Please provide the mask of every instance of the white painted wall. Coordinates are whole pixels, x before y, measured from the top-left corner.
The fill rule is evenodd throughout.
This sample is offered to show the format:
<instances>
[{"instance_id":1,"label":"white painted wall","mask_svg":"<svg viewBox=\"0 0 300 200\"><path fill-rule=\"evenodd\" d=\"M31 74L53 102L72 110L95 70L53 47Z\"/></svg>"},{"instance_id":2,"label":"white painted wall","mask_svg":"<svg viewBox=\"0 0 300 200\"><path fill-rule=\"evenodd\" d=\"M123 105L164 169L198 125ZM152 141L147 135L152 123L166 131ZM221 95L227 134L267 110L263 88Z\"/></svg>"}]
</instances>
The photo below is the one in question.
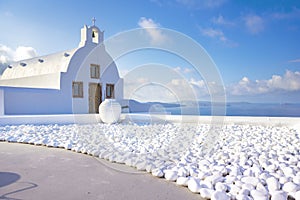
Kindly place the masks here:
<instances>
[{"instance_id":1,"label":"white painted wall","mask_svg":"<svg viewBox=\"0 0 300 200\"><path fill-rule=\"evenodd\" d=\"M63 124L76 123L80 124L93 123L97 123L101 122L99 114L86 114L82 115L43 115L11 116L0 116L0 125L26 124ZM233 116L228 117L224 117L224 125L228 124L247 125L279 126L286 126L300 131L300 118L294 117L253 117ZM149 122L149 120L163 120L167 122L176 123L193 123L210 124L212 117L210 116L196 116L166 115L160 115L138 114L121 114L120 120L122 121ZM186 117L184 121L182 121L182 117Z\"/></svg>"},{"instance_id":2,"label":"white painted wall","mask_svg":"<svg viewBox=\"0 0 300 200\"><path fill-rule=\"evenodd\" d=\"M5 111L4 110L4 90L0 88L0 115L4 115Z\"/></svg>"},{"instance_id":3,"label":"white painted wall","mask_svg":"<svg viewBox=\"0 0 300 200\"><path fill-rule=\"evenodd\" d=\"M99 45L95 46L92 44L87 43L85 47L78 51L82 51L85 49L93 49L87 54L80 54L80 56L84 56L82 64L81 64L75 79L75 81L82 81L84 89L83 94L84 92L84 98L73 98L73 113L89 113L89 83L100 83L102 86L102 101L104 101L106 96L106 84L115 84L115 96L117 100L123 99L123 83L122 79L120 79L118 70L116 65L103 46ZM100 79L92 79L90 76L90 64L95 64L100 65Z\"/></svg>"},{"instance_id":4,"label":"white painted wall","mask_svg":"<svg viewBox=\"0 0 300 200\"><path fill-rule=\"evenodd\" d=\"M75 124L73 123L80 124L85 124L100 123L101 121L99 114L80 114L76 115L70 114L66 114L68 115L17 115L11 116L7 115L3 116L0 116L0 125L14 125L31 124L36 125L43 124Z\"/></svg>"},{"instance_id":5,"label":"white painted wall","mask_svg":"<svg viewBox=\"0 0 300 200\"><path fill-rule=\"evenodd\" d=\"M60 90L38 89L16 88L5 88L4 99L5 103L5 114L9 115L38 114L72 114L72 104L71 100L69 96L72 95L70 89L71 85L65 85Z\"/></svg>"}]
</instances>

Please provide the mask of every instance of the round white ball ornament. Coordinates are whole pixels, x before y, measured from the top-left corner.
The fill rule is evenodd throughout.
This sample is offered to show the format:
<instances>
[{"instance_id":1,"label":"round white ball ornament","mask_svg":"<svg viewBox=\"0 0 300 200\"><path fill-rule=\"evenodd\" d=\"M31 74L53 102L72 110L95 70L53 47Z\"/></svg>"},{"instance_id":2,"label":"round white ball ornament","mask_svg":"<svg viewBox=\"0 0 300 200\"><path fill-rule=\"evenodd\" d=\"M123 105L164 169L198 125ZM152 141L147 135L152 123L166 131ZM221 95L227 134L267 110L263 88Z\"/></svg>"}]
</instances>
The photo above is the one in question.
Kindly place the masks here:
<instances>
[{"instance_id":1,"label":"round white ball ornament","mask_svg":"<svg viewBox=\"0 0 300 200\"><path fill-rule=\"evenodd\" d=\"M121 110L121 105L114 99L105 99L99 106L99 111L100 117L102 121L102 122L110 124L118 122L119 118L120 118Z\"/></svg>"}]
</instances>

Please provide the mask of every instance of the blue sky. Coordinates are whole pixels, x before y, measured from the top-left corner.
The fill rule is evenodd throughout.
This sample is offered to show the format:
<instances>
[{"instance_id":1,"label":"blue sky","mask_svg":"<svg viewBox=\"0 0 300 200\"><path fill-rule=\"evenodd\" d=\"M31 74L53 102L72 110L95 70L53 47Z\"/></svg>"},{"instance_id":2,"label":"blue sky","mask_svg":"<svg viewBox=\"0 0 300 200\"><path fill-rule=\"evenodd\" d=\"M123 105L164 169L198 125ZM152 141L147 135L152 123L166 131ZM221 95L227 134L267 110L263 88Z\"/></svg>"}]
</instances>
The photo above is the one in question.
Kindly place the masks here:
<instances>
[{"instance_id":1,"label":"blue sky","mask_svg":"<svg viewBox=\"0 0 300 200\"><path fill-rule=\"evenodd\" d=\"M0 62L8 62L15 59L47 54L76 47L80 39L80 29L83 24L91 25L91 18L96 16L96 24L101 30L105 30L105 38L108 38L120 32L136 28L142 28L146 26L157 27L172 29L187 35L203 46L214 61L218 68L225 85L228 101L273 102L300 102L300 1L294 0L235 1L231 0L164 0L94 1L90 0L84 1L73 1L69 0L55 1L46 0L42 1L34 0L0 0ZM157 52L147 52L134 53L118 61L120 70L123 75L136 66L153 61L168 65L184 75L186 79L198 89L200 100L206 100L202 87L201 77L193 72L190 65L182 60Z\"/></svg>"}]
</instances>

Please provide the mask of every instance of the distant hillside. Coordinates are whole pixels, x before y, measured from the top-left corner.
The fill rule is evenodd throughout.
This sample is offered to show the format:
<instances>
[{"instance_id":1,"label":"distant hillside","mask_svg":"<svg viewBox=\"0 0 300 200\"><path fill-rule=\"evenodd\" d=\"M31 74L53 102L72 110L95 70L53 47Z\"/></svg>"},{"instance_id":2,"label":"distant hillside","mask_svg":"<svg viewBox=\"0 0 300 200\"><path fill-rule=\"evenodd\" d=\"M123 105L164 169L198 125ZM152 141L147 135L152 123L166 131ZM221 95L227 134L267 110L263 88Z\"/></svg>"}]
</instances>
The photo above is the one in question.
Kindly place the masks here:
<instances>
[{"instance_id":1,"label":"distant hillside","mask_svg":"<svg viewBox=\"0 0 300 200\"><path fill-rule=\"evenodd\" d=\"M170 103L152 102L139 102L135 100L130 100L126 99L121 102L122 108L123 106L123 111L128 110L126 111L131 113L144 112L150 112L148 111L155 112L161 112L163 108L173 108L180 107L180 104L174 103Z\"/></svg>"},{"instance_id":2,"label":"distant hillside","mask_svg":"<svg viewBox=\"0 0 300 200\"><path fill-rule=\"evenodd\" d=\"M300 103L260 103L238 102L228 102L224 105L223 103L213 103L206 101L186 101L178 103L171 103L151 102L143 103L133 100L125 100L121 102L123 107L127 107L122 110L123 112L138 113L164 113L174 115L205 115L209 116L212 115L212 110L214 106L216 111L220 108L222 108L218 111L227 116L257 116L280 117L300 117ZM222 106L225 106L225 114L223 111Z\"/></svg>"}]
</instances>

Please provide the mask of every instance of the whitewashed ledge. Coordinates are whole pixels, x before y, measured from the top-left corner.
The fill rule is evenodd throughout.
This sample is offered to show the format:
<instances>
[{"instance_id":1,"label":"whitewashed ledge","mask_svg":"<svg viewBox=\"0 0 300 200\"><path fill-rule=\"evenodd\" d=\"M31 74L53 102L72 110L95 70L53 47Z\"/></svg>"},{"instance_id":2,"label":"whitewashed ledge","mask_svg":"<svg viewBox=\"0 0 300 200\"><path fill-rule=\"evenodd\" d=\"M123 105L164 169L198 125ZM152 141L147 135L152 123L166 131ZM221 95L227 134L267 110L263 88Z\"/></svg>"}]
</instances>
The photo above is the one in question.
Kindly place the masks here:
<instances>
[{"instance_id":1,"label":"whitewashed ledge","mask_svg":"<svg viewBox=\"0 0 300 200\"><path fill-rule=\"evenodd\" d=\"M220 122L224 124L251 125L278 126L286 126L300 130L300 117L260 117L238 116L226 116L222 117L218 116L203 116L183 115L185 116L177 115L167 115L151 114L127 113L125 114L121 114L121 121L148 122L156 122L161 121L177 123L198 123L209 124L215 122ZM82 124L97 123L101 122L99 114L62 114L58 115L6 115L0 116L0 125L9 125L32 124L71 124L75 123Z\"/></svg>"},{"instance_id":2,"label":"whitewashed ledge","mask_svg":"<svg viewBox=\"0 0 300 200\"><path fill-rule=\"evenodd\" d=\"M0 116L0 125L12 125L31 124L35 125L44 124L75 124L73 123L85 124L101 122L100 118L98 114L75 114L77 115L71 114L60 114L58 115L6 115Z\"/></svg>"}]
</instances>

